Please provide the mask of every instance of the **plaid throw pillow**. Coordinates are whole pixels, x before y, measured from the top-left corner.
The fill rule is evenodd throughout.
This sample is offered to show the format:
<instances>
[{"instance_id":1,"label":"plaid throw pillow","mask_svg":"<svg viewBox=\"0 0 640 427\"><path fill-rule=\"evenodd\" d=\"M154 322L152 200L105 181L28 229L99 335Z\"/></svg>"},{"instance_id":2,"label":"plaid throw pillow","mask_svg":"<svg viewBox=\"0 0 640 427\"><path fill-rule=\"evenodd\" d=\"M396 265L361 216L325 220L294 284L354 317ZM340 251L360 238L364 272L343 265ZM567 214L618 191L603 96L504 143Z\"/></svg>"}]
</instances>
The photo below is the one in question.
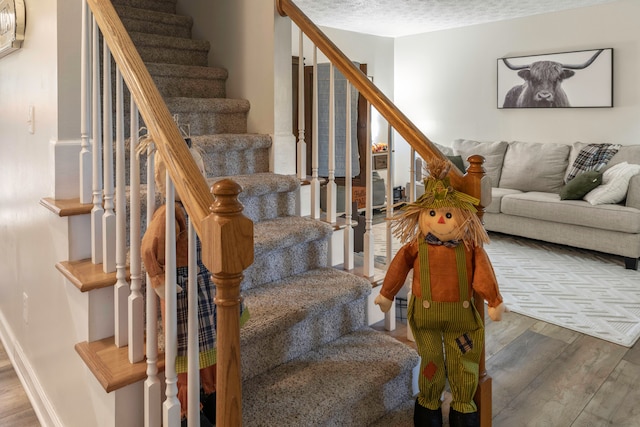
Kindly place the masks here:
<instances>
[{"instance_id":1,"label":"plaid throw pillow","mask_svg":"<svg viewBox=\"0 0 640 427\"><path fill-rule=\"evenodd\" d=\"M580 150L566 178L566 183L581 173L594 170L597 171L604 167L608 162L617 152L621 146L620 144L603 144L590 144Z\"/></svg>"}]
</instances>

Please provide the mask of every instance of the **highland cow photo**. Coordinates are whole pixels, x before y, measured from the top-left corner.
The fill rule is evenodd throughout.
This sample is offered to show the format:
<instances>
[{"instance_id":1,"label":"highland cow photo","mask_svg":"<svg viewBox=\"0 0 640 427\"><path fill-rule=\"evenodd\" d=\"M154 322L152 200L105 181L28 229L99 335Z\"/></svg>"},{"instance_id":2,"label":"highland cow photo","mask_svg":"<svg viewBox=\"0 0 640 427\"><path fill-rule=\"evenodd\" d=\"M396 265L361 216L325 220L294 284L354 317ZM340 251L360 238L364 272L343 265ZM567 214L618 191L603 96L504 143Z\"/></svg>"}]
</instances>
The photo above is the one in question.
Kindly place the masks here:
<instances>
[{"instance_id":1,"label":"highland cow photo","mask_svg":"<svg viewBox=\"0 0 640 427\"><path fill-rule=\"evenodd\" d=\"M530 108L613 107L613 48L598 49L529 56L506 57L497 59L497 108Z\"/></svg>"}]
</instances>

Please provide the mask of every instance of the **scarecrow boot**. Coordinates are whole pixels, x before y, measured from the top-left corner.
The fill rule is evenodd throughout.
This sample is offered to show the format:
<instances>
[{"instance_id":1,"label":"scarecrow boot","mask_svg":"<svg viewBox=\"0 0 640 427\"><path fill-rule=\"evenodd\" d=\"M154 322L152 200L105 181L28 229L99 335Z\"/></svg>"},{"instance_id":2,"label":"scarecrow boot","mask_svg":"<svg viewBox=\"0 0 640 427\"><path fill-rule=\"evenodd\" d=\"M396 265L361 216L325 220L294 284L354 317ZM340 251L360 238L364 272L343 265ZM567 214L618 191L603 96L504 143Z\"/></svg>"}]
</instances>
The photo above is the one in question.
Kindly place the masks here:
<instances>
[{"instance_id":1,"label":"scarecrow boot","mask_svg":"<svg viewBox=\"0 0 640 427\"><path fill-rule=\"evenodd\" d=\"M451 408L449 415L449 421L450 427L479 427L480 425L478 414L477 412L465 413L458 412Z\"/></svg>"},{"instance_id":2,"label":"scarecrow boot","mask_svg":"<svg viewBox=\"0 0 640 427\"><path fill-rule=\"evenodd\" d=\"M416 399L414 411L414 427L443 427L442 413L441 408L434 410L421 406Z\"/></svg>"}]
</instances>

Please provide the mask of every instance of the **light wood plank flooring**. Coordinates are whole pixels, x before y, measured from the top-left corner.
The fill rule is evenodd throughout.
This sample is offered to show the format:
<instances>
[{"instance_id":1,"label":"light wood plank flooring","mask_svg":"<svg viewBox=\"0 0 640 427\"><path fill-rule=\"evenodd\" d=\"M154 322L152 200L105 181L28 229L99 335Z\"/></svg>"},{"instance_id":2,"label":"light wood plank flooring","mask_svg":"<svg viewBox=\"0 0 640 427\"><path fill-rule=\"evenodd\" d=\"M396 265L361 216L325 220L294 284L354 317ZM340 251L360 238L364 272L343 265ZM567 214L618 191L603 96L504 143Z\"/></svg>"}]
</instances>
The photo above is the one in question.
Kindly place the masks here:
<instances>
[{"instance_id":1,"label":"light wood plank flooring","mask_svg":"<svg viewBox=\"0 0 640 427\"><path fill-rule=\"evenodd\" d=\"M493 380L493 427L601 427L605 426L626 427L640 427L640 343L629 349L514 313L507 313L501 322L487 322L486 335L487 369ZM36 427L40 425L27 397L3 347L0 342L0 427ZM397 321L397 329L390 334L411 345L406 339L406 325ZM383 331L382 322L373 326Z\"/></svg>"},{"instance_id":2,"label":"light wood plank flooring","mask_svg":"<svg viewBox=\"0 0 640 427\"><path fill-rule=\"evenodd\" d=\"M493 427L597 427L610 426L640 427L640 344L627 348L514 313L506 313L501 322L486 321L486 346L487 370L493 379ZM406 325L397 321L397 330L389 333L406 343ZM383 322L374 325L375 329L383 330Z\"/></svg>"},{"instance_id":3,"label":"light wood plank flooring","mask_svg":"<svg viewBox=\"0 0 640 427\"><path fill-rule=\"evenodd\" d=\"M13 368L9 358L1 342L0 343L0 426L7 427L32 427L41 426L27 396Z\"/></svg>"}]
</instances>

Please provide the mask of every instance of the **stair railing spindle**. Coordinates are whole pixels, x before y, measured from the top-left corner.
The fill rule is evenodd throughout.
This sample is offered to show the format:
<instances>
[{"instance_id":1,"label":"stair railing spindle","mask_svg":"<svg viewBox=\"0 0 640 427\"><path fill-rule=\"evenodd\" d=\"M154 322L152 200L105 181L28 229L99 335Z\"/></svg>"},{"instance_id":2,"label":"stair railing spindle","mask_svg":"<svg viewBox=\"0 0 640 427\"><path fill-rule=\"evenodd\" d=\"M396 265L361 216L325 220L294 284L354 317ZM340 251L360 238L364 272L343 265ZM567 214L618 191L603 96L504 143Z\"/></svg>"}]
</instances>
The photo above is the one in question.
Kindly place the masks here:
<instances>
[{"instance_id":1,"label":"stair railing spindle","mask_svg":"<svg viewBox=\"0 0 640 427\"><path fill-rule=\"evenodd\" d=\"M189 218L188 223L188 240L189 244L188 255L188 316L187 320L188 338L187 351L188 381L188 412L187 417L188 423L188 427L195 427L200 425L200 387L199 364L198 309L198 297L197 272L196 256L197 252L196 243L196 234L191 220Z\"/></svg>"},{"instance_id":2,"label":"stair railing spindle","mask_svg":"<svg viewBox=\"0 0 640 427\"><path fill-rule=\"evenodd\" d=\"M387 157L387 170L386 205L386 218L389 219L393 216L394 206L393 188L394 186L394 145L392 135L392 129L389 123L388 125ZM393 243L393 239L391 225L391 221L385 221L386 225L385 229L386 235L386 266L390 265L392 259ZM391 310L385 314L385 329L388 331L392 331L396 329L396 321L395 304L393 304Z\"/></svg>"},{"instance_id":3,"label":"stair railing spindle","mask_svg":"<svg viewBox=\"0 0 640 427\"><path fill-rule=\"evenodd\" d=\"M177 426L180 421L180 403L177 397L177 376L175 363L177 354L177 305L176 294L177 290L176 253L175 195L175 190L168 171L166 171L166 216L165 239L165 315L164 322L165 344L165 372L166 398L163 405L163 426Z\"/></svg>"},{"instance_id":4,"label":"stair railing spindle","mask_svg":"<svg viewBox=\"0 0 640 427\"><path fill-rule=\"evenodd\" d=\"M88 204L92 202L92 191L93 187L92 178L92 156L89 138L89 131L91 127L90 116L91 118L91 107L89 96L91 92L90 63L91 65L91 19L87 3L83 0L82 5L81 51L81 142L81 149L79 157L80 195L80 203L84 204Z\"/></svg>"},{"instance_id":5,"label":"stair railing spindle","mask_svg":"<svg viewBox=\"0 0 640 427\"><path fill-rule=\"evenodd\" d=\"M158 373L158 322L157 313L158 307L156 294L151 285L151 278L146 274L146 352L147 360L146 379L144 385L145 427L160 427L162 422L161 397L161 383ZM147 192L146 221L148 225L156 209L155 200L155 190L154 171L155 169L153 152L154 148L151 143L147 150Z\"/></svg>"},{"instance_id":6,"label":"stair railing spindle","mask_svg":"<svg viewBox=\"0 0 640 427\"><path fill-rule=\"evenodd\" d=\"M364 257L363 266L363 275L366 277L372 277L374 274L374 245L375 241L372 228L373 187L372 178L372 152L371 129L370 125L371 121L371 104L367 100L366 127L366 141L367 141L365 153L366 159L366 169L368 172L365 177L365 186L366 190L365 201L365 230L363 242Z\"/></svg>"},{"instance_id":7,"label":"stair railing spindle","mask_svg":"<svg viewBox=\"0 0 640 427\"><path fill-rule=\"evenodd\" d=\"M116 270L115 255L115 242L116 222L114 208L114 183L113 160L112 99L111 66L111 54L108 46L104 43L103 48L103 99L103 174L104 196L104 213L102 218L103 246L102 244L103 264L103 272L110 273Z\"/></svg>"},{"instance_id":8,"label":"stair railing spindle","mask_svg":"<svg viewBox=\"0 0 640 427\"><path fill-rule=\"evenodd\" d=\"M118 347L122 347L128 345L128 299L130 292L129 284L126 279L126 209L127 208L125 174L124 118L122 77L119 70L116 65L116 110L115 114L116 132L115 186L115 257L116 283L114 289L114 300L115 342Z\"/></svg>"},{"instance_id":9,"label":"stair railing spindle","mask_svg":"<svg viewBox=\"0 0 640 427\"><path fill-rule=\"evenodd\" d=\"M91 242L92 264L99 264L103 261L102 240L102 218L104 213L103 204L102 159L101 107L100 80L100 69L99 28L94 17L92 23L92 135L93 139L92 160L92 164L93 174L92 178L93 190L93 205L91 213Z\"/></svg>"},{"instance_id":10,"label":"stair railing spindle","mask_svg":"<svg viewBox=\"0 0 640 427\"><path fill-rule=\"evenodd\" d=\"M333 64L330 64L329 99L329 105L328 112L329 116L328 125L328 175L326 208L327 206L326 218L327 222L334 224L337 219L337 186L335 180L335 74Z\"/></svg>"},{"instance_id":11,"label":"stair railing spindle","mask_svg":"<svg viewBox=\"0 0 640 427\"><path fill-rule=\"evenodd\" d=\"M344 244L344 270L352 270L354 267L354 232L352 226L352 146L351 123L351 84L345 79L346 89L345 117L346 122L345 131L345 188L344 201L345 213Z\"/></svg>"},{"instance_id":12,"label":"stair railing spindle","mask_svg":"<svg viewBox=\"0 0 640 427\"><path fill-rule=\"evenodd\" d=\"M140 204L140 161L136 153L138 145L139 124L137 106L132 98L130 104L130 174L130 215L129 219L130 227L130 270L131 290L128 300L128 339L128 356L131 363L140 362L144 357L144 300L142 292L141 261L141 244L140 237L141 233Z\"/></svg>"},{"instance_id":13,"label":"stair railing spindle","mask_svg":"<svg viewBox=\"0 0 640 427\"><path fill-rule=\"evenodd\" d=\"M306 168L307 170L306 160L307 152L305 138L305 113L304 70L303 39L303 33L300 29L299 34L299 45L298 78L298 134L297 153L298 165L297 167L299 179L306 179Z\"/></svg>"},{"instance_id":14,"label":"stair railing spindle","mask_svg":"<svg viewBox=\"0 0 640 427\"><path fill-rule=\"evenodd\" d=\"M313 88L312 115L312 168L311 191L311 217L314 219L320 219L320 183L318 175L319 150L318 137L318 94L317 65L317 48L314 44L313 55L313 80L312 84Z\"/></svg>"}]
</instances>

